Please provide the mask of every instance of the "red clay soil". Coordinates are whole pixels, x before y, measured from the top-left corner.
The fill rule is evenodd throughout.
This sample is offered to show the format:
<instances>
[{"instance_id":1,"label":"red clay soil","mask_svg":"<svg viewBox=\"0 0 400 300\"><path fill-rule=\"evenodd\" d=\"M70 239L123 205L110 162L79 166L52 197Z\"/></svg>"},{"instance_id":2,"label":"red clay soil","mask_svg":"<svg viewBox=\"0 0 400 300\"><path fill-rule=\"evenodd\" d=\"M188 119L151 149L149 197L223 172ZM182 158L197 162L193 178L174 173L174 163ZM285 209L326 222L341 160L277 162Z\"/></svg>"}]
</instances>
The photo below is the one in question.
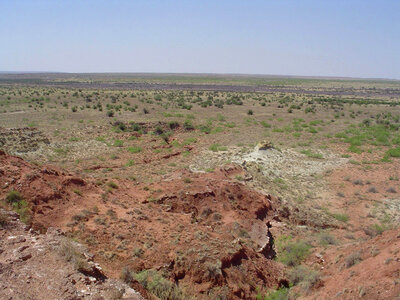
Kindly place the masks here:
<instances>
[{"instance_id":1,"label":"red clay soil","mask_svg":"<svg viewBox=\"0 0 400 300\"><path fill-rule=\"evenodd\" d=\"M389 230L380 235L367 241L362 241L356 242L350 245L329 249L324 256L323 271L323 284L319 289L315 290L309 298L314 299L380 299L396 299L400 294L400 232L397 230Z\"/></svg>"},{"instance_id":2,"label":"red clay soil","mask_svg":"<svg viewBox=\"0 0 400 300\"><path fill-rule=\"evenodd\" d=\"M267 289L286 284L282 265L274 261L273 239L269 230L270 222L275 215L274 198L251 189L231 178L243 172L239 167L231 166L209 173L193 173L186 170L177 172L157 183L145 185L126 180L117 181L113 184L101 184L83 180L58 168L33 166L19 158L0 153L0 196L2 200L11 189L18 190L32 206L34 228L60 227L85 244L95 256L95 260L101 264L108 276L118 277L123 267L128 267L137 272L153 268L174 282L188 294L207 299L216 297L232 299L254 299L258 291L265 293Z\"/></svg>"},{"instance_id":3,"label":"red clay soil","mask_svg":"<svg viewBox=\"0 0 400 300\"><path fill-rule=\"evenodd\" d=\"M329 184L330 190L334 192L329 210L333 212L345 213L350 217L344 228L335 229L331 231L339 241L338 245L324 249L320 249L323 258L311 263L315 268L319 268L322 276L322 284L307 297L313 299L396 299L400 294L400 232L398 226L400 220L398 208L391 208L391 203L398 203L400 191L399 189L400 161L396 160L390 163L381 163L370 168L351 164L346 167L335 170L327 177ZM394 228L385 231L381 234L373 230L375 224ZM393 220L391 225L385 225L385 219ZM383 213L379 213L382 206L384 208Z\"/></svg>"}]
</instances>

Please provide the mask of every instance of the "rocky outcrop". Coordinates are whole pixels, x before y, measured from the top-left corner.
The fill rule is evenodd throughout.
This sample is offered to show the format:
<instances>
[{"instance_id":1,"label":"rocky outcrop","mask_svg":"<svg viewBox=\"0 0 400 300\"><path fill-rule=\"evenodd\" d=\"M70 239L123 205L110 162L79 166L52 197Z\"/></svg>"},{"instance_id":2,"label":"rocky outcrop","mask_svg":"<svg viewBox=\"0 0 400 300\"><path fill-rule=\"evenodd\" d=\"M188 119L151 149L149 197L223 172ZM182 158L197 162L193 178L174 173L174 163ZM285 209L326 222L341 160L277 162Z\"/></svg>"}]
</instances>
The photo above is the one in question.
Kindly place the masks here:
<instances>
[{"instance_id":1,"label":"rocky outcrop","mask_svg":"<svg viewBox=\"0 0 400 300\"><path fill-rule=\"evenodd\" d=\"M38 234L19 221L16 213L0 210L1 219L0 230L0 299L118 299L143 299L140 294L125 284L117 280L109 279L104 275L100 266L93 261L93 257L84 246L68 240L61 231L54 228L49 228L46 234Z\"/></svg>"}]
</instances>

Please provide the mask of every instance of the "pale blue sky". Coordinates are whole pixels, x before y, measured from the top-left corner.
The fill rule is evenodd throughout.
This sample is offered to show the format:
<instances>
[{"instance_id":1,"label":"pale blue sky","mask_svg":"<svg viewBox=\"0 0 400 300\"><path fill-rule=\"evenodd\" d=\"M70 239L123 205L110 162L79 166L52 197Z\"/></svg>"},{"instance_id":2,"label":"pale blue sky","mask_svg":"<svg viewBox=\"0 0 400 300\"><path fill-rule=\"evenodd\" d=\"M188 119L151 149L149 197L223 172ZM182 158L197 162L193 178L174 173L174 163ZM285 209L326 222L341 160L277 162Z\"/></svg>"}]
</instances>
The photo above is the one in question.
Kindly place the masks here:
<instances>
[{"instance_id":1,"label":"pale blue sky","mask_svg":"<svg viewBox=\"0 0 400 300\"><path fill-rule=\"evenodd\" d=\"M234 0L164 1L140 0L135 1L103 0L0 0L0 71L54 71L77 72L186 72L209 73L242 73L263 74L400 78L400 0L300 0L296 1L280 0Z\"/></svg>"}]
</instances>

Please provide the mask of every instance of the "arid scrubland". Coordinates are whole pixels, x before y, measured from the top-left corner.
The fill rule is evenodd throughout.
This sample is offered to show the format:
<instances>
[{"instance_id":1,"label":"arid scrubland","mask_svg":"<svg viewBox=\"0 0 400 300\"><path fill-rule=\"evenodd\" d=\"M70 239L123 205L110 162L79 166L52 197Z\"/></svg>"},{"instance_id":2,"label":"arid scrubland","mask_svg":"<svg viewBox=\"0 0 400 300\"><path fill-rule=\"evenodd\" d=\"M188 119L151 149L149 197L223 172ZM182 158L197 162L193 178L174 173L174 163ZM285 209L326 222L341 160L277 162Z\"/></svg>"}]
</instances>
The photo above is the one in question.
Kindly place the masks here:
<instances>
[{"instance_id":1,"label":"arid scrubland","mask_svg":"<svg viewBox=\"0 0 400 300\"><path fill-rule=\"evenodd\" d=\"M93 254L93 261L101 266L106 283L117 279L138 291L146 298L175 299L314 299L341 298L392 299L400 294L400 180L400 81L262 77L250 76L81 74L0 75L0 198L3 209L17 211L21 220L39 236L52 227L61 228L66 240L83 245ZM83 274L94 278L73 254L63 255L56 248L50 257L66 258ZM1 210L0 227L2 236L8 236L9 226L17 221ZM101 291L103 298L124 297L119 284L118 291ZM71 296L78 292L71 287Z\"/></svg>"}]
</instances>

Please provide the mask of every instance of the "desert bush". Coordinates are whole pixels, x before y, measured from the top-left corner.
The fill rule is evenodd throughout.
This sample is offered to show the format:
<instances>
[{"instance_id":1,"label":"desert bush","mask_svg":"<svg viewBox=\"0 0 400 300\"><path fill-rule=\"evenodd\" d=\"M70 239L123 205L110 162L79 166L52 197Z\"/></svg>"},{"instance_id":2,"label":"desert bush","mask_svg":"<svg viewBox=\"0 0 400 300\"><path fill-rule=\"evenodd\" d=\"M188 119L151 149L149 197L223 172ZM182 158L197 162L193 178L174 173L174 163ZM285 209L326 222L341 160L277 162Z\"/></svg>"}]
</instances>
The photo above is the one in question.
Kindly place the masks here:
<instances>
[{"instance_id":1,"label":"desert bush","mask_svg":"<svg viewBox=\"0 0 400 300\"><path fill-rule=\"evenodd\" d=\"M345 264L347 268L349 268L351 267L362 260L360 253L361 252L355 252L351 254L345 259Z\"/></svg>"},{"instance_id":2,"label":"desert bush","mask_svg":"<svg viewBox=\"0 0 400 300\"><path fill-rule=\"evenodd\" d=\"M114 123L114 126L117 132L120 131L126 131L127 127L126 127L125 123L121 122L122 121L118 121Z\"/></svg>"},{"instance_id":3,"label":"desert bush","mask_svg":"<svg viewBox=\"0 0 400 300\"><path fill-rule=\"evenodd\" d=\"M386 191L386 192L391 193L397 193L396 189L392 187L389 187Z\"/></svg>"},{"instance_id":4,"label":"desert bush","mask_svg":"<svg viewBox=\"0 0 400 300\"><path fill-rule=\"evenodd\" d=\"M141 248L134 248L133 251L133 256L137 257L141 257L144 253L144 250Z\"/></svg>"},{"instance_id":5,"label":"desert bush","mask_svg":"<svg viewBox=\"0 0 400 300\"><path fill-rule=\"evenodd\" d=\"M309 150L302 150L301 153L306 155L307 156L311 158L322 159L323 159L323 155L319 153L315 153L308 149Z\"/></svg>"},{"instance_id":6,"label":"desert bush","mask_svg":"<svg viewBox=\"0 0 400 300\"><path fill-rule=\"evenodd\" d=\"M32 219L32 215L30 207L27 201L23 199L22 195L17 191L13 190L9 191L5 199L8 204L11 205L12 210L13 210L19 214L20 221L24 223L29 225L30 224Z\"/></svg>"},{"instance_id":7,"label":"desert bush","mask_svg":"<svg viewBox=\"0 0 400 300\"><path fill-rule=\"evenodd\" d=\"M128 151L131 153L138 153L142 151L142 148L140 147L135 146L131 147L128 147Z\"/></svg>"},{"instance_id":8,"label":"desert bush","mask_svg":"<svg viewBox=\"0 0 400 300\"><path fill-rule=\"evenodd\" d=\"M61 242L58 251L59 253L66 261L71 262L76 270L81 271L86 270L88 267L88 263L79 247L72 241L66 238L64 238Z\"/></svg>"},{"instance_id":9,"label":"desert bush","mask_svg":"<svg viewBox=\"0 0 400 300\"><path fill-rule=\"evenodd\" d=\"M222 275L222 268L221 270L222 264L220 260L219 260L215 263L208 263L206 266L207 271L208 273L208 277L211 279L213 279L217 277Z\"/></svg>"},{"instance_id":10,"label":"desert bush","mask_svg":"<svg viewBox=\"0 0 400 300\"><path fill-rule=\"evenodd\" d=\"M123 147L124 143L122 140L115 140L113 144L114 147Z\"/></svg>"},{"instance_id":11,"label":"desert bush","mask_svg":"<svg viewBox=\"0 0 400 300\"><path fill-rule=\"evenodd\" d=\"M159 126L157 126L154 131L154 134L159 135L163 134L164 132L164 130Z\"/></svg>"},{"instance_id":12,"label":"desert bush","mask_svg":"<svg viewBox=\"0 0 400 300\"><path fill-rule=\"evenodd\" d=\"M214 152L223 151L227 151L227 147L226 146L222 146L219 144L213 144L209 147L209 151L210 150Z\"/></svg>"},{"instance_id":13,"label":"desert bush","mask_svg":"<svg viewBox=\"0 0 400 300\"><path fill-rule=\"evenodd\" d=\"M194 130L195 128L191 120L185 120L183 126L185 130Z\"/></svg>"},{"instance_id":14,"label":"desert bush","mask_svg":"<svg viewBox=\"0 0 400 300\"><path fill-rule=\"evenodd\" d=\"M207 134L211 133L212 129L211 125L207 124L205 125L200 125L199 127L200 131L206 134Z\"/></svg>"},{"instance_id":15,"label":"desert bush","mask_svg":"<svg viewBox=\"0 0 400 300\"><path fill-rule=\"evenodd\" d=\"M349 220L349 216L347 214L335 213L330 214L337 220L343 222L347 222Z\"/></svg>"},{"instance_id":16,"label":"desert bush","mask_svg":"<svg viewBox=\"0 0 400 300\"><path fill-rule=\"evenodd\" d=\"M278 261L279 261L289 266L294 266L298 265L308 256L311 246L303 241L292 241L292 236L284 236L276 240L276 244L278 252Z\"/></svg>"},{"instance_id":17,"label":"desert bush","mask_svg":"<svg viewBox=\"0 0 400 300\"><path fill-rule=\"evenodd\" d=\"M132 160L128 160L126 164L124 165L127 167L133 166L134 165L134 161Z\"/></svg>"},{"instance_id":18,"label":"desert bush","mask_svg":"<svg viewBox=\"0 0 400 300\"><path fill-rule=\"evenodd\" d=\"M120 275L120 279L124 282L129 285L131 283L135 280L133 274L133 273L130 268L125 266L122 270Z\"/></svg>"},{"instance_id":19,"label":"desert bush","mask_svg":"<svg viewBox=\"0 0 400 300\"><path fill-rule=\"evenodd\" d=\"M271 128L271 124L268 123L264 121L261 121L260 124L265 128Z\"/></svg>"},{"instance_id":20,"label":"desert bush","mask_svg":"<svg viewBox=\"0 0 400 300\"><path fill-rule=\"evenodd\" d=\"M115 182L111 181L107 183L108 187L109 187L113 189L117 189L118 187L118 186Z\"/></svg>"},{"instance_id":21,"label":"desert bush","mask_svg":"<svg viewBox=\"0 0 400 300\"><path fill-rule=\"evenodd\" d=\"M141 130L141 126L139 124L133 123L131 124L132 130L137 132Z\"/></svg>"},{"instance_id":22,"label":"desert bush","mask_svg":"<svg viewBox=\"0 0 400 300\"><path fill-rule=\"evenodd\" d=\"M370 235L372 236L381 235L382 233L390 228L390 225L386 224L375 224L370 227L370 232L371 230L373 234Z\"/></svg>"},{"instance_id":23,"label":"desert bush","mask_svg":"<svg viewBox=\"0 0 400 300\"><path fill-rule=\"evenodd\" d=\"M396 147L398 148L393 148L386 151L386 155L390 157L400 157L400 147Z\"/></svg>"},{"instance_id":24,"label":"desert bush","mask_svg":"<svg viewBox=\"0 0 400 300\"><path fill-rule=\"evenodd\" d=\"M183 145L190 145L188 144L196 143L197 141L197 139L192 137L188 137L190 138L185 139L182 144Z\"/></svg>"},{"instance_id":25,"label":"desert bush","mask_svg":"<svg viewBox=\"0 0 400 300\"><path fill-rule=\"evenodd\" d=\"M368 190L369 193L378 193L378 192L376 188L372 186L372 188L371 186Z\"/></svg>"},{"instance_id":26,"label":"desert bush","mask_svg":"<svg viewBox=\"0 0 400 300\"><path fill-rule=\"evenodd\" d=\"M336 241L334 237L328 233L326 232L322 232L324 233L320 233L318 237L319 241L320 244L324 246L331 245L337 244L336 243Z\"/></svg>"},{"instance_id":27,"label":"desert bush","mask_svg":"<svg viewBox=\"0 0 400 300\"><path fill-rule=\"evenodd\" d=\"M179 123L176 121L172 121L168 123L168 125L171 130L175 129L179 127Z\"/></svg>"},{"instance_id":28,"label":"desert bush","mask_svg":"<svg viewBox=\"0 0 400 300\"><path fill-rule=\"evenodd\" d=\"M114 111L110 110L108 111L107 111L106 115L109 117L113 117L114 115Z\"/></svg>"},{"instance_id":29,"label":"desert bush","mask_svg":"<svg viewBox=\"0 0 400 300\"><path fill-rule=\"evenodd\" d=\"M21 194L18 191L12 190L8 192L6 198L6 202L10 204L18 202L22 200L23 200L23 198Z\"/></svg>"},{"instance_id":30,"label":"desert bush","mask_svg":"<svg viewBox=\"0 0 400 300\"><path fill-rule=\"evenodd\" d=\"M6 213L2 211L0 211L0 227L3 228L7 226L9 222L8 217Z\"/></svg>"},{"instance_id":31,"label":"desert bush","mask_svg":"<svg viewBox=\"0 0 400 300\"><path fill-rule=\"evenodd\" d=\"M256 296L256 300L285 300L289 299L289 288L284 288L284 287L277 290L271 291L269 291L266 295L262 296L259 292Z\"/></svg>"},{"instance_id":32,"label":"desert bush","mask_svg":"<svg viewBox=\"0 0 400 300\"><path fill-rule=\"evenodd\" d=\"M290 282L294 285L299 285L305 292L309 292L320 280L320 276L319 272L310 269L304 266L300 265L301 266L297 266L289 272L289 278Z\"/></svg>"},{"instance_id":33,"label":"desert bush","mask_svg":"<svg viewBox=\"0 0 400 300\"><path fill-rule=\"evenodd\" d=\"M134 278L141 284L149 291L157 296L160 300L184 300L189 299L177 285L170 281L166 279L157 272L153 270L146 270L139 273L134 274Z\"/></svg>"}]
</instances>

